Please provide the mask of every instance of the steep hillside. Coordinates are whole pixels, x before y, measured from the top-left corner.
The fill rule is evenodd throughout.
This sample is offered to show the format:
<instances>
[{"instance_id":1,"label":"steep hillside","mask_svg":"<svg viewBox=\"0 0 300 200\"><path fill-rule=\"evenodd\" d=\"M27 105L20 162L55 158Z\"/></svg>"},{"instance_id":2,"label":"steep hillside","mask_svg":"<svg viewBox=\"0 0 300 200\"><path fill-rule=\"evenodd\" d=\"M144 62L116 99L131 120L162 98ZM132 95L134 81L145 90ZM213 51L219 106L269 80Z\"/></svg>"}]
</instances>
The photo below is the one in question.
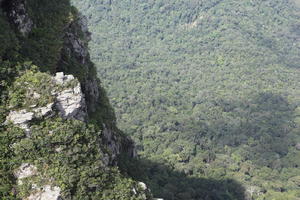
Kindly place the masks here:
<instances>
[{"instance_id":1,"label":"steep hillside","mask_svg":"<svg viewBox=\"0 0 300 200\"><path fill-rule=\"evenodd\" d=\"M118 168L120 156L127 158L134 157L135 151L133 141L124 134L116 127L114 113L96 75L96 70L89 57L87 46L90 39L90 34L87 29L86 19L78 13L68 0L0 0L0 7L0 100L0 199L7 200L11 199L42 200L100 199L107 200L117 199L130 200L144 200L152 198L144 183L135 181L125 174L121 174Z\"/></svg>"},{"instance_id":2,"label":"steep hillside","mask_svg":"<svg viewBox=\"0 0 300 200\"><path fill-rule=\"evenodd\" d=\"M299 106L300 98L300 10L295 4L299 1L279 0L175 0L168 1L158 0L89 1L73 0L74 4L88 17L90 30L93 34L91 48L92 60L96 63L99 76L108 89L108 93L116 110L118 123L123 130L133 136L137 144L140 156L153 162L163 164L177 172L185 174L191 180L184 183L170 173L149 164L149 170L143 176L153 189L154 193L167 199L239 199L230 188L221 189L213 184L202 184L201 179L221 181L229 179L233 179L241 183L246 190L247 199L287 199L294 200L300 198L299 178L300 152L300 110Z\"/></svg>"}]
</instances>

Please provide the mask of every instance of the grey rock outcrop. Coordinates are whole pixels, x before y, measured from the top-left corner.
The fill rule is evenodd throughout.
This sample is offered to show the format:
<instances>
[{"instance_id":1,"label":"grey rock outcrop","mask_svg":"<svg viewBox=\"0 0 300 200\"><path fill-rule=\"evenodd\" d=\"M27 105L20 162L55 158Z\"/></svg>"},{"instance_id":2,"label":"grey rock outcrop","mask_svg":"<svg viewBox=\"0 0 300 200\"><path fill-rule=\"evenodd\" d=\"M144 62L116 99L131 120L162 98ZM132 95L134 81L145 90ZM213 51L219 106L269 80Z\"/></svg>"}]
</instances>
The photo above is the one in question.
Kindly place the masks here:
<instances>
[{"instance_id":1,"label":"grey rock outcrop","mask_svg":"<svg viewBox=\"0 0 300 200\"><path fill-rule=\"evenodd\" d=\"M61 190L60 188L56 186L52 187L50 185L46 185L42 187L39 187L37 188L36 184L32 184L32 192L29 197L28 197L22 200L60 200L61 194ZM15 172L14 175L17 179L18 180L18 184L21 185L23 184L22 179L28 178L34 176L38 174L37 168L36 167L32 165L27 163L23 163Z\"/></svg>"},{"instance_id":2,"label":"grey rock outcrop","mask_svg":"<svg viewBox=\"0 0 300 200\"><path fill-rule=\"evenodd\" d=\"M100 95L100 87L99 89L100 82L97 78L94 72L94 65L90 60L90 56L88 50L88 43L91 39L91 34L88 30L87 20L85 16L79 15L78 18L70 23L64 37L64 47L62 51L64 56L61 57L67 57L71 58L76 59L78 63L80 63L86 72L87 76L81 82L82 88L87 100L87 109L92 112L95 112ZM63 58L60 62L62 63L62 67L64 62ZM61 70L64 71L63 67Z\"/></svg>"},{"instance_id":3,"label":"grey rock outcrop","mask_svg":"<svg viewBox=\"0 0 300 200\"><path fill-rule=\"evenodd\" d=\"M65 85L71 81L74 80L74 76L72 75L64 75L64 73L62 72L57 72L54 78L53 79L55 83L61 85Z\"/></svg>"},{"instance_id":4,"label":"grey rock outcrop","mask_svg":"<svg viewBox=\"0 0 300 200\"><path fill-rule=\"evenodd\" d=\"M86 116L86 108L85 99L83 93L82 93L80 84L79 81L76 85L70 88L65 89L57 94L55 107L59 110L59 112L60 116L66 119L71 119L69 118L77 119L83 121L85 120ZM71 81L75 78L71 75L66 75L66 76L61 72L57 73L54 79L55 82L61 85L65 85L69 83Z\"/></svg>"},{"instance_id":5,"label":"grey rock outcrop","mask_svg":"<svg viewBox=\"0 0 300 200\"><path fill-rule=\"evenodd\" d=\"M104 123L103 126L102 137L104 140L105 144L108 148L109 149L111 154L110 156L111 162L114 162L116 159L117 155L119 155L120 154L121 146L120 142L117 142L117 138L115 134L110 130L112 129L108 129Z\"/></svg>"},{"instance_id":6,"label":"grey rock outcrop","mask_svg":"<svg viewBox=\"0 0 300 200\"><path fill-rule=\"evenodd\" d=\"M11 4L10 12L8 14L9 17L21 33L24 35L28 34L32 29L33 25L33 22L28 15L27 11L26 10L26 1L24 0L14 0L10 2Z\"/></svg>"},{"instance_id":7,"label":"grey rock outcrop","mask_svg":"<svg viewBox=\"0 0 300 200\"><path fill-rule=\"evenodd\" d=\"M117 156L121 154L119 153L125 153L130 157L136 157L136 150L135 146L133 142L129 137L119 136L118 133L117 133L107 126L108 125L103 124L102 136L103 144L103 145L107 147L110 152L110 157L109 155L110 160L109 163L112 164L116 164Z\"/></svg>"},{"instance_id":8,"label":"grey rock outcrop","mask_svg":"<svg viewBox=\"0 0 300 200\"><path fill-rule=\"evenodd\" d=\"M53 111L53 107L54 103L50 103L44 107L41 107L33 109L34 114L35 118L41 118L46 116L51 115L52 111Z\"/></svg>"},{"instance_id":9,"label":"grey rock outcrop","mask_svg":"<svg viewBox=\"0 0 300 200\"><path fill-rule=\"evenodd\" d=\"M32 194L24 200L61 200L61 190L60 188L55 186L53 187L50 186L50 185L46 185L44 186L36 191L36 192Z\"/></svg>"},{"instance_id":10,"label":"grey rock outcrop","mask_svg":"<svg viewBox=\"0 0 300 200\"><path fill-rule=\"evenodd\" d=\"M87 23L87 19L83 16L79 16L78 19L71 23L67 32L66 33L64 38L65 42L65 49L67 53L68 51L69 56L74 55L79 62L80 63L84 65L90 59L88 49L88 43L91 39L91 34L88 30ZM79 33L73 30L81 30L80 33ZM81 34L83 37L78 36Z\"/></svg>"},{"instance_id":11,"label":"grey rock outcrop","mask_svg":"<svg viewBox=\"0 0 300 200\"><path fill-rule=\"evenodd\" d=\"M86 80L85 87L85 91L86 91L85 95L89 97L89 109L91 112L95 112L96 110L96 106L95 106L98 100L100 95L99 90L99 86L98 88L99 82L97 79L93 78L93 79Z\"/></svg>"},{"instance_id":12,"label":"grey rock outcrop","mask_svg":"<svg viewBox=\"0 0 300 200\"><path fill-rule=\"evenodd\" d=\"M7 118L7 122L10 121L17 126L27 131L29 131L29 127L28 123L34 118L34 114L33 112L29 112L24 109L23 110L15 111L10 111L10 112Z\"/></svg>"},{"instance_id":13,"label":"grey rock outcrop","mask_svg":"<svg viewBox=\"0 0 300 200\"><path fill-rule=\"evenodd\" d=\"M33 176L37 174L37 169L36 167L32 165L27 163L24 163L15 171L14 175L18 180L29 177Z\"/></svg>"},{"instance_id":14,"label":"grey rock outcrop","mask_svg":"<svg viewBox=\"0 0 300 200\"><path fill-rule=\"evenodd\" d=\"M59 115L65 119L75 119L83 121L85 120L87 114L85 100L83 93L82 94L80 83L75 79L73 75L65 75L60 71L53 79L53 88L58 88L55 86L59 86L63 89L58 90L56 89L51 93L55 97L53 102L52 102L43 107L36 107L36 105L29 106L31 109L24 109L16 111L10 111L10 112L6 119L6 123L11 122L15 125L23 129L27 132L30 132L30 122L35 119L42 119L40 118L51 116L55 114L55 110L57 110ZM72 84L71 81L75 81Z\"/></svg>"}]
</instances>

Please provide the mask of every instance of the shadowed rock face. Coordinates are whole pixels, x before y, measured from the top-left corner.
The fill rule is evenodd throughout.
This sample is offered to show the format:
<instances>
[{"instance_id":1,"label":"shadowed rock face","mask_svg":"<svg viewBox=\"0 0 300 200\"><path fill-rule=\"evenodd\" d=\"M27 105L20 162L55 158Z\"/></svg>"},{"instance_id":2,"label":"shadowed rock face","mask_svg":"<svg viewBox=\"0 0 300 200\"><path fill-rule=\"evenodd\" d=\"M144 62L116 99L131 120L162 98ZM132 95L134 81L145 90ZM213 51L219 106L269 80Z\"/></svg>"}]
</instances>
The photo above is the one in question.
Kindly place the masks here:
<instances>
[{"instance_id":1,"label":"shadowed rock face","mask_svg":"<svg viewBox=\"0 0 300 200\"><path fill-rule=\"evenodd\" d=\"M82 65L87 74L87 75L81 82L82 88L84 93L86 97L87 105L87 109L92 112L95 112L100 95L100 87L99 89L100 82L97 78L95 73L90 73L94 71L94 66L92 62L91 64L88 48L88 43L91 39L91 34L88 30L86 17L79 14L78 18L71 23L69 25L66 31L64 38L64 46L62 51L65 57L70 58L74 58L78 63ZM62 65L57 67L62 71L66 71ZM63 58L64 56L62 56L62 60L60 61L62 64L66 62Z\"/></svg>"},{"instance_id":2,"label":"shadowed rock face","mask_svg":"<svg viewBox=\"0 0 300 200\"><path fill-rule=\"evenodd\" d=\"M0 3L7 4L6 6L8 7L8 16L12 22L17 28L20 33L24 36L26 35L32 30L33 26L33 22L28 15L27 11L26 10L26 0L1 0Z\"/></svg>"}]
</instances>

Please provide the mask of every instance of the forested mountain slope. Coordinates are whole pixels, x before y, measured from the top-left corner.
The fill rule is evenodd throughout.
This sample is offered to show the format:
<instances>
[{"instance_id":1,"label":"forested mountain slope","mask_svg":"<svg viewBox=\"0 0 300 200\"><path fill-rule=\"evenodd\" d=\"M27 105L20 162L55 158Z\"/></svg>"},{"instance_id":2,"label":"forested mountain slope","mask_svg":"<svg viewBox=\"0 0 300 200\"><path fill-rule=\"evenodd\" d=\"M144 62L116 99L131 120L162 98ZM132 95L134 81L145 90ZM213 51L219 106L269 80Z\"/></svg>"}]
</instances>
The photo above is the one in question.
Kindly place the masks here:
<instances>
[{"instance_id":1,"label":"forested mountain slope","mask_svg":"<svg viewBox=\"0 0 300 200\"><path fill-rule=\"evenodd\" d=\"M0 200L7 200L89 200L93 199L102 200L120 199L125 200L141 200L152 199L146 185L135 181L127 175L121 173L118 167L120 156L127 158L133 157L135 153L133 141L120 131L116 126L114 113L96 75L94 64L90 60L87 45L90 39L90 34L87 29L86 20L67 0L0 0Z\"/></svg>"},{"instance_id":2,"label":"forested mountain slope","mask_svg":"<svg viewBox=\"0 0 300 200\"><path fill-rule=\"evenodd\" d=\"M297 1L281 0L139 0L124 0L120 1L108 0L73 0L74 4L88 17L90 30L93 34L90 46L92 59L96 63L98 72L108 90L109 95L116 110L118 123L121 129L133 136L137 144L141 157L157 163L165 164L178 173L183 173L191 179L208 178L221 181L230 178L240 182L246 190L247 199L286 199L294 200L300 198L299 170L300 162L300 31L300 12ZM168 199L236 199L230 189L220 192L214 186L205 188L204 184L200 186L194 181L181 182L175 177L161 168L149 164L150 171L144 173L145 181L151 185L154 193Z\"/></svg>"}]
</instances>

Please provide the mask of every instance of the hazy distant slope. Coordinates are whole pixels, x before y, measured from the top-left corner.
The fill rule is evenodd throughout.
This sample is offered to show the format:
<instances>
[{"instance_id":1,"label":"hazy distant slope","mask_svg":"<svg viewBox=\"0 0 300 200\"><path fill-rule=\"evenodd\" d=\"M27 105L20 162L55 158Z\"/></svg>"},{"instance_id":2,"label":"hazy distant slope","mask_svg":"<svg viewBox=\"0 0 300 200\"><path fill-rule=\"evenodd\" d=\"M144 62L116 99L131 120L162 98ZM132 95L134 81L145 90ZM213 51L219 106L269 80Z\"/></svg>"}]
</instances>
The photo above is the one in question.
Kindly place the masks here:
<instances>
[{"instance_id":1,"label":"hazy distant slope","mask_svg":"<svg viewBox=\"0 0 300 200\"><path fill-rule=\"evenodd\" d=\"M114 1L73 1L90 19L90 28L93 33L93 41L90 45L93 60L97 63L99 74L103 79L116 110L120 127L134 136L142 155L153 160L165 160L174 168L196 177L213 177L219 179L226 177L233 177L242 182L248 188L257 187L252 195L254 199L294 199L299 196L299 188L297 184L300 160L300 154L294 146L300 142L299 134L300 94L300 19L299 10L291 1L285 0L209 0L179 0L165 1L161 0L143 1L134 0ZM176 183L158 183L159 187L156 192L168 199L167 190L176 193ZM176 199L182 199L178 193Z\"/></svg>"}]
</instances>

